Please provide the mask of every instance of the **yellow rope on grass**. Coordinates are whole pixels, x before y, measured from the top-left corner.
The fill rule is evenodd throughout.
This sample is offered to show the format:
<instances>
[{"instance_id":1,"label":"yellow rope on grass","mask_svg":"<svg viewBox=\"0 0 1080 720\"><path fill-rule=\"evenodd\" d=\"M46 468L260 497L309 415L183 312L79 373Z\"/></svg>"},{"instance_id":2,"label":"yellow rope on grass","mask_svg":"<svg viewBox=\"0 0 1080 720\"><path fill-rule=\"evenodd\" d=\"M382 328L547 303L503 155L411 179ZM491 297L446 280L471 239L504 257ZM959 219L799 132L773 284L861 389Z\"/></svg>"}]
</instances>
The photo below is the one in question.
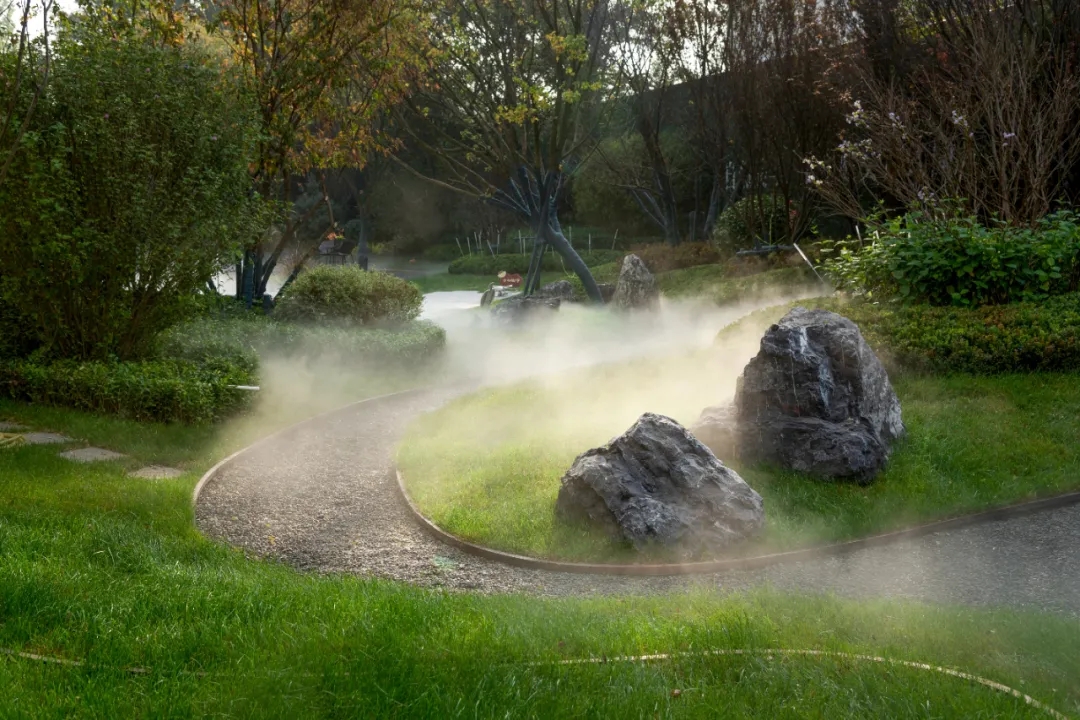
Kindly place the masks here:
<instances>
[{"instance_id":1,"label":"yellow rope on grass","mask_svg":"<svg viewBox=\"0 0 1080 720\"><path fill-rule=\"evenodd\" d=\"M25 444L25 440L24 435L12 433L0 433L0 448L11 448Z\"/></svg>"}]
</instances>

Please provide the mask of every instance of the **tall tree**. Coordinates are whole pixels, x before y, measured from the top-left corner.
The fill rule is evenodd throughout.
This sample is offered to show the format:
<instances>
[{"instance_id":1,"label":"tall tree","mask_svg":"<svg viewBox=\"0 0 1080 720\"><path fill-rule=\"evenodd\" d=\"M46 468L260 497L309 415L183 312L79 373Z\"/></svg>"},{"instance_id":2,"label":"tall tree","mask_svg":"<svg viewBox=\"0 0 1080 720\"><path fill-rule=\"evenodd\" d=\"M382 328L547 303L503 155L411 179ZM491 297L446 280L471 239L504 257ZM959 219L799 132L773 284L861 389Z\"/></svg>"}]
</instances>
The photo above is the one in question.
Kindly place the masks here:
<instances>
[{"instance_id":1,"label":"tall tree","mask_svg":"<svg viewBox=\"0 0 1080 720\"><path fill-rule=\"evenodd\" d=\"M681 237L672 167L661 140L665 128L672 120L672 88L681 47L679 41L664 29L668 18L666 4L655 0L637 0L627 8L625 21L618 24L618 44L613 56L623 78L628 121L641 140L648 171L649 182L634 181L638 173L627 173L623 183L643 212L661 231L667 243L673 246L679 244Z\"/></svg>"},{"instance_id":2,"label":"tall tree","mask_svg":"<svg viewBox=\"0 0 1080 720\"><path fill-rule=\"evenodd\" d=\"M616 81L610 60L612 15L609 0L449 0L435 22L431 33L434 45L421 89L409 98L402 119L416 145L442 160L437 182L470 195L481 197L515 214L530 225L537 240L524 290L527 295L537 289L543 251L550 246L581 279L590 299L602 303L601 293L589 270L563 234L558 217L558 199L568 173L573 172L593 142L602 100Z\"/></svg>"},{"instance_id":3,"label":"tall tree","mask_svg":"<svg viewBox=\"0 0 1080 720\"><path fill-rule=\"evenodd\" d=\"M833 147L844 123L843 93L848 87L847 73L853 51L850 41L854 18L846 0L680 0L675 9L674 31L682 35L689 49L683 71L693 87L698 117L698 137L715 169L714 179L732 179L737 187L728 189L728 198L746 194L744 224L753 231L767 229L776 204L790 210L785 230L789 240L807 231L816 197L805 184L805 158Z\"/></svg>"},{"instance_id":4,"label":"tall tree","mask_svg":"<svg viewBox=\"0 0 1080 720\"><path fill-rule=\"evenodd\" d=\"M0 5L0 36L11 41L14 51L4 47L0 64L0 83L3 87L3 102L0 106L0 184L5 179L48 83L52 54L49 23L55 0L4 0ZM35 39L31 23L36 20L40 22L41 32Z\"/></svg>"},{"instance_id":5,"label":"tall tree","mask_svg":"<svg viewBox=\"0 0 1080 720\"><path fill-rule=\"evenodd\" d=\"M398 0L225 0L214 15L210 26L226 41L234 62L242 69L259 110L261 138L251 172L254 192L276 206L281 222L247 243L237 269L238 293L249 303L264 292L285 250L295 248L300 232L321 214L321 232L303 232L308 238L294 259L296 269L316 251L321 240L334 230L335 223L324 175L329 169L362 167L370 153L393 145L378 129L378 118L400 98L424 36L422 18L413 2ZM320 200L300 209L294 205L301 184L297 178L307 178L307 187L317 186Z\"/></svg>"}]
</instances>

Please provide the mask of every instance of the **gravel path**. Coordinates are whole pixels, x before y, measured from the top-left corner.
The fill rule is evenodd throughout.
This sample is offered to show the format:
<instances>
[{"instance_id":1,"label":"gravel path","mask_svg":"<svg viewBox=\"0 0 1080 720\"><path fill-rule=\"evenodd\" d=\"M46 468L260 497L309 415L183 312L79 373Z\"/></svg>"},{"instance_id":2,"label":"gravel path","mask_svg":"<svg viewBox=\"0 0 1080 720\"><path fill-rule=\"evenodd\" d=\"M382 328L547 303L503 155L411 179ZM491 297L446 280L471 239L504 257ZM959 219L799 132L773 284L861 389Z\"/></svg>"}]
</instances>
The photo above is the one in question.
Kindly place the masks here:
<instances>
[{"instance_id":1,"label":"gravel path","mask_svg":"<svg viewBox=\"0 0 1080 720\"><path fill-rule=\"evenodd\" d=\"M467 555L430 538L418 528L398 497L392 471L392 451L405 426L418 415L438 407L453 395L451 391L439 390L400 395L354 406L285 432L225 466L204 488L196 509L197 524L205 533L263 556L277 558L300 570L381 576L422 585L493 592L523 592L542 595L633 594L679 591L698 586L734 590L766 583L780 589L829 592L852 597L899 597L938 602L1025 607L1080 615L1080 506L940 533L848 554L752 570L686 577L626 577L560 573L515 568Z\"/></svg>"}]
</instances>

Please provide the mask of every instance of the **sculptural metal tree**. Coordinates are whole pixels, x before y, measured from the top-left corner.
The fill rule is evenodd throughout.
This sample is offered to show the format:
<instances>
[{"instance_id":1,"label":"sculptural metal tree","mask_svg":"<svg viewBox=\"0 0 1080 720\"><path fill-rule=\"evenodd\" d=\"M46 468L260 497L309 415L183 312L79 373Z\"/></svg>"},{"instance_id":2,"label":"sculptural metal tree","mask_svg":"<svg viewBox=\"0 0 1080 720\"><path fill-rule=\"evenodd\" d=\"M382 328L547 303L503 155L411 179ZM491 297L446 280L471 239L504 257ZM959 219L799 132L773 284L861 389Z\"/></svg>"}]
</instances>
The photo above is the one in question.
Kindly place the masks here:
<instances>
[{"instance_id":1,"label":"sculptural metal tree","mask_svg":"<svg viewBox=\"0 0 1080 720\"><path fill-rule=\"evenodd\" d=\"M444 186L479 197L516 214L531 227L536 238L524 290L529 295L538 288L544 250L551 247L580 278L591 300L602 303L600 291L588 268L562 232L558 217L558 197L567 179L595 141L597 117L604 110L601 101L619 81L610 60L612 27L618 10L609 0L449 0L433 25L428 66L418 91L407 100L407 110L401 117L413 144L440 160L438 173L420 173Z\"/></svg>"}]
</instances>

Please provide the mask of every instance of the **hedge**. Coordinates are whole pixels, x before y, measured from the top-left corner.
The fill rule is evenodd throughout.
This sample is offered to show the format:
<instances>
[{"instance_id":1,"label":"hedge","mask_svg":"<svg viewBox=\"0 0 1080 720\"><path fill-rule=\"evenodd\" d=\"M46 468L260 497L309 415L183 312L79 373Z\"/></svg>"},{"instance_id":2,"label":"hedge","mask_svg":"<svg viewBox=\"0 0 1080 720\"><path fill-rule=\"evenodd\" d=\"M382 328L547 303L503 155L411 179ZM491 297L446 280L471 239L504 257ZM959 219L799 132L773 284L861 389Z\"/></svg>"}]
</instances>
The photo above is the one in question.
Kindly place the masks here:
<instances>
[{"instance_id":1,"label":"hedge","mask_svg":"<svg viewBox=\"0 0 1080 720\"><path fill-rule=\"evenodd\" d=\"M159 337L158 357L186 360L203 363L219 360L256 372L260 354L274 353L295 357L311 357L330 354L355 363L415 363L429 359L440 352L445 345L445 332L435 324L425 321L414 321L393 329L304 326L253 316L246 319L200 319L175 327Z\"/></svg>"},{"instance_id":2,"label":"hedge","mask_svg":"<svg viewBox=\"0 0 1080 720\"><path fill-rule=\"evenodd\" d=\"M893 306L839 298L817 298L761 310L754 314L766 322L774 322L795 305L827 309L847 317L858 324L868 343L888 364L907 369L945 374L954 373L995 374L1040 371L1080 372L1080 292L1055 297L1040 303L1026 302L977 308L939 307L925 305ZM717 336L719 341L735 327L730 325Z\"/></svg>"},{"instance_id":3,"label":"hedge","mask_svg":"<svg viewBox=\"0 0 1080 720\"><path fill-rule=\"evenodd\" d=\"M495 276L500 271L525 275L528 271L531 253L511 255L503 254L496 256L478 254L459 258L450 263L448 272L452 274L470 274ZM617 250L595 250L578 252L588 268L620 260L625 253ZM560 256L549 251L543 255L542 271L558 271L566 269L565 263Z\"/></svg>"},{"instance_id":4,"label":"hedge","mask_svg":"<svg viewBox=\"0 0 1080 720\"><path fill-rule=\"evenodd\" d=\"M872 346L880 346L901 365L940 373L959 372L986 374L1038 371L1080 371L1080 293L1070 293L1039 302L1026 302L977 308L941 307L918 305L892 307L860 302L844 302L837 299L815 301L817 305L844 315L857 323Z\"/></svg>"},{"instance_id":5,"label":"hedge","mask_svg":"<svg viewBox=\"0 0 1080 720\"><path fill-rule=\"evenodd\" d=\"M244 369L222 361L202 364L183 360L159 360L140 362L87 362L63 361L40 363L28 360L0 361L0 393L15 400L68 407L94 412L113 414L141 421L199 423L214 421L244 408L251 399L251 393L230 386L250 384L254 377Z\"/></svg>"}]
</instances>

